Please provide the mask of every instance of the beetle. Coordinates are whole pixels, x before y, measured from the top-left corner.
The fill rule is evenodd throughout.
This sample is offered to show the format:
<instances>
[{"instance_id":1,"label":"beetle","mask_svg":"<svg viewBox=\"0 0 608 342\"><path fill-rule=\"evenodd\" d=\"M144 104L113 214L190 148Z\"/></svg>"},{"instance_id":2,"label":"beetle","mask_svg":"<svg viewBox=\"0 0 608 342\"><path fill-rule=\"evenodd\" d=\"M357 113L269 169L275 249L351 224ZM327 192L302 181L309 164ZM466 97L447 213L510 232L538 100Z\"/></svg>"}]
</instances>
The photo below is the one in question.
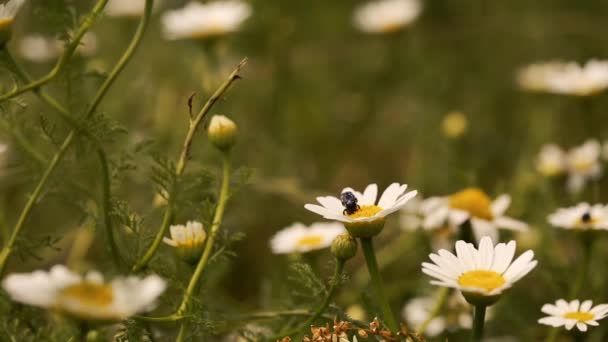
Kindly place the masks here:
<instances>
[{"instance_id":1,"label":"beetle","mask_svg":"<svg viewBox=\"0 0 608 342\"><path fill-rule=\"evenodd\" d=\"M346 208L342 211L345 216L346 214L351 215L353 214L361 208L358 204L358 200L355 195L351 192L350 191L346 191L341 194L340 198L342 205Z\"/></svg>"}]
</instances>

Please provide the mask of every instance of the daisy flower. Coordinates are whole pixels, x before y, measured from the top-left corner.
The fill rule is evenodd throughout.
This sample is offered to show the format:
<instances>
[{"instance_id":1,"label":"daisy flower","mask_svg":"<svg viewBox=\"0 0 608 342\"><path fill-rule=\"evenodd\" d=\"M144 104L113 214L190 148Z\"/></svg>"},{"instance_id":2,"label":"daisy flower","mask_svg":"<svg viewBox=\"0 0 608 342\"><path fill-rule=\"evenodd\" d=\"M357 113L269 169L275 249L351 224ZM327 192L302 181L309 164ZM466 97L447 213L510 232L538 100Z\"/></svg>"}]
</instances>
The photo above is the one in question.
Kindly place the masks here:
<instances>
[{"instance_id":1,"label":"daisy flower","mask_svg":"<svg viewBox=\"0 0 608 342\"><path fill-rule=\"evenodd\" d=\"M41 63L56 59L64 50L64 44L63 42L52 37L48 37L38 34L33 34L23 38L19 43L19 54L24 58L37 63ZM83 56L93 56L97 51L97 37L92 32L87 32L82 38L75 52Z\"/></svg>"},{"instance_id":2,"label":"daisy flower","mask_svg":"<svg viewBox=\"0 0 608 342\"><path fill-rule=\"evenodd\" d=\"M560 208L555 212L548 216L548 220L551 225L562 228L567 229L593 230L604 229L608 229L608 207L604 205L600 204L591 205L584 202L576 205L577 206L566 208Z\"/></svg>"},{"instance_id":3,"label":"daisy flower","mask_svg":"<svg viewBox=\"0 0 608 342\"><path fill-rule=\"evenodd\" d=\"M204 4L196 2L190 2L184 8L170 11L163 15L162 20L164 36L169 40L186 39L202 39L220 36L237 30L245 19L249 17L251 13L251 8L249 4L236 0L221 0L209 2Z\"/></svg>"},{"instance_id":4,"label":"daisy flower","mask_svg":"<svg viewBox=\"0 0 608 342\"><path fill-rule=\"evenodd\" d=\"M536 166L537 171L544 176L548 177L552 177L561 174L565 171L566 167L566 155L564 151L558 146L554 144L547 144L542 147L537 159Z\"/></svg>"},{"instance_id":5,"label":"daisy flower","mask_svg":"<svg viewBox=\"0 0 608 342\"><path fill-rule=\"evenodd\" d=\"M108 16L115 17L122 17L135 18L139 17L143 14L145 7L145 0L109 0L105 8L105 12Z\"/></svg>"},{"instance_id":6,"label":"daisy flower","mask_svg":"<svg viewBox=\"0 0 608 342\"><path fill-rule=\"evenodd\" d=\"M389 33L394 32L412 23L421 13L422 6L419 0L377 0L363 5L356 9L354 15L354 24L360 30L367 33Z\"/></svg>"},{"instance_id":7,"label":"daisy flower","mask_svg":"<svg viewBox=\"0 0 608 342\"><path fill-rule=\"evenodd\" d=\"M533 64L524 68L519 71L517 78L519 85L526 90L559 94L579 96L585 96L594 95L604 90L608 87L608 61L604 60L590 60L584 66L574 62L564 62L556 61L545 63Z\"/></svg>"},{"instance_id":8,"label":"daisy flower","mask_svg":"<svg viewBox=\"0 0 608 342\"><path fill-rule=\"evenodd\" d=\"M469 303L474 304L482 302L486 305L494 303L503 291L509 288L516 282L532 270L537 264L532 250L528 250L513 261L517 242L501 243L494 246L490 237L483 237L477 250L473 244L460 240L455 244L456 255L446 250L441 250L436 254L430 254L431 263L423 262L421 271L435 279L430 283L435 285L454 288L460 290Z\"/></svg>"},{"instance_id":9,"label":"daisy flower","mask_svg":"<svg viewBox=\"0 0 608 342\"><path fill-rule=\"evenodd\" d=\"M342 224L334 222L330 223L318 222L307 226L301 223L295 223L283 229L275 234L270 241L271 250L275 254L304 253L329 247L336 237L347 232Z\"/></svg>"},{"instance_id":10,"label":"daisy flower","mask_svg":"<svg viewBox=\"0 0 608 342\"><path fill-rule=\"evenodd\" d=\"M171 238L164 237L163 242L171 246L176 248L176 253L183 259L190 262L197 262L203 251L204 243L206 238L206 234L201 223L194 221L189 221L184 225L174 225L170 226L170 232Z\"/></svg>"},{"instance_id":11,"label":"daisy flower","mask_svg":"<svg viewBox=\"0 0 608 342\"><path fill-rule=\"evenodd\" d=\"M601 146L597 140L590 139L580 146L575 147L569 150L566 156L566 169L569 175L567 186L568 190L575 193L580 191L589 180L593 180L598 178L601 176L602 168L600 162Z\"/></svg>"},{"instance_id":12,"label":"daisy flower","mask_svg":"<svg viewBox=\"0 0 608 342\"><path fill-rule=\"evenodd\" d=\"M501 195L492 201L488 195L480 189L476 188L468 188L449 196L445 197L432 197L425 200L421 207L421 209L425 216L423 227L427 229L443 228L447 226L452 229L456 229L466 221L470 220L474 235L478 241L484 236L490 236L494 241L498 240L498 229L501 228L519 231L525 231L528 227L526 223L511 218L504 215L511 202L511 197L505 194Z\"/></svg>"},{"instance_id":13,"label":"daisy flower","mask_svg":"<svg viewBox=\"0 0 608 342\"><path fill-rule=\"evenodd\" d=\"M322 205L310 204L306 204L304 208L318 214L327 219L339 221L343 222L351 235L358 237L370 237L379 233L384 225L385 217L403 208L409 200L416 196L417 192L413 191L406 192L407 184L392 183L383 193L376 204L378 190L378 186L375 184L368 185L362 194L349 187L343 189L340 198L331 196L317 197L317 201Z\"/></svg>"},{"instance_id":14,"label":"daisy flower","mask_svg":"<svg viewBox=\"0 0 608 342\"><path fill-rule=\"evenodd\" d=\"M19 42L18 51L21 57L33 62L40 63L47 62L57 58L61 53L61 45L56 39L48 38L38 34L33 34L22 38Z\"/></svg>"},{"instance_id":15,"label":"daisy flower","mask_svg":"<svg viewBox=\"0 0 608 342\"><path fill-rule=\"evenodd\" d=\"M155 275L150 275L144 278L138 278L134 276L123 278L116 278L110 282L104 281L103 276L97 272L90 272L84 276L72 272L62 265L55 265L49 272L43 271L36 271L32 273L10 274L2 282L3 288L14 301L30 305L56 310L62 313L82 319L100 321L116 321L123 320L139 312L149 310L166 287L165 281Z\"/></svg>"},{"instance_id":16,"label":"daisy flower","mask_svg":"<svg viewBox=\"0 0 608 342\"><path fill-rule=\"evenodd\" d=\"M538 320L540 324L548 325L554 327L565 326L566 330L570 330L575 326L582 332L587 331L587 325L595 326L599 326L598 320L602 319L608 315L608 304L601 304L594 307L592 301L588 300L581 302L578 300L572 300L570 303L563 299L558 299L555 304L545 304L541 309L542 312L549 315Z\"/></svg>"},{"instance_id":17,"label":"daisy flower","mask_svg":"<svg viewBox=\"0 0 608 342\"><path fill-rule=\"evenodd\" d=\"M11 0L3 4L0 4L0 30L4 29L11 26L12 22L18 11L23 4L25 0Z\"/></svg>"}]
</instances>

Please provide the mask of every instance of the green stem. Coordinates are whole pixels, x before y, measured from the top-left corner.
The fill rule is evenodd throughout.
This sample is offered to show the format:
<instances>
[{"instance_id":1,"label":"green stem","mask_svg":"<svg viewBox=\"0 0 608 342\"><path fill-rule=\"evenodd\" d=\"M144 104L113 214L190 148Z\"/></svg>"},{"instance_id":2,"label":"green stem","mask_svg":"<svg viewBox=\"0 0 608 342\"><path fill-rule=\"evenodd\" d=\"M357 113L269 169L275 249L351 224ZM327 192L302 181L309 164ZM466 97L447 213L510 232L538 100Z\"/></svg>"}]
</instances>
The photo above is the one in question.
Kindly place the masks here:
<instances>
[{"instance_id":1,"label":"green stem","mask_svg":"<svg viewBox=\"0 0 608 342\"><path fill-rule=\"evenodd\" d=\"M222 153L223 161L223 177L217 206L204 250L202 255L191 278L181 303L177 311L177 315L183 315L187 310L193 295L194 289L196 288L202 274L209 260L214 247L216 237L221 225L226 205L230 195L229 191L231 172L230 157L229 152ZM184 337L186 321L181 322L180 332L176 341L183 341Z\"/></svg>"},{"instance_id":2,"label":"green stem","mask_svg":"<svg viewBox=\"0 0 608 342\"><path fill-rule=\"evenodd\" d=\"M447 300L450 290L450 289L446 287L442 287L437 290L438 293L435 304L431 310L427 318L416 328L416 332L423 336L428 326L434 318L435 318L440 314L443 307Z\"/></svg>"},{"instance_id":3,"label":"green stem","mask_svg":"<svg viewBox=\"0 0 608 342\"><path fill-rule=\"evenodd\" d=\"M279 340L283 337L292 335L297 333L307 328L310 328L311 324L321 317L331 302L334 296L335 292L337 288L340 283L340 279L345 265L345 260L341 259L336 259L335 264L333 277L331 278L330 285L329 289L322 303L316 311L304 322L296 327L273 338L270 340Z\"/></svg>"},{"instance_id":4,"label":"green stem","mask_svg":"<svg viewBox=\"0 0 608 342\"><path fill-rule=\"evenodd\" d=\"M582 232L583 236L580 237L581 241L582 250L582 259L579 264L580 266L578 274L573 286L570 292L570 298L575 299L579 294L587 277L593 248L592 247L593 237L587 232Z\"/></svg>"},{"instance_id":5,"label":"green stem","mask_svg":"<svg viewBox=\"0 0 608 342\"><path fill-rule=\"evenodd\" d=\"M192 143L196 132L213 106L231 86L233 82L240 78L239 73L241 68L247 62L244 58L229 77L216 91L209 99L196 116L190 122L189 129L185 138L175 172L176 179L180 177L185 169L189 156ZM147 265L154 255L159 247L167 230L172 222L174 214L173 195L169 194L168 202L165 211L161 225L152 243L143 256L132 268L132 272L137 272L143 269Z\"/></svg>"},{"instance_id":6,"label":"green stem","mask_svg":"<svg viewBox=\"0 0 608 342\"><path fill-rule=\"evenodd\" d=\"M79 45L82 38L92 26L104 8L108 0L98 0L91 12L85 17L75 34L71 42L67 45L65 50L56 63L52 70L44 76L21 87L4 94L0 95L0 103L11 98L31 90L35 91L39 89L40 87L54 79L67 64Z\"/></svg>"},{"instance_id":7,"label":"green stem","mask_svg":"<svg viewBox=\"0 0 608 342\"><path fill-rule=\"evenodd\" d=\"M180 320L186 317L181 315L173 314L174 315L156 317L144 316L135 316L133 317L134 319L146 322L159 323L175 322Z\"/></svg>"},{"instance_id":8,"label":"green stem","mask_svg":"<svg viewBox=\"0 0 608 342\"><path fill-rule=\"evenodd\" d=\"M382 279L381 279L371 238L361 238L361 243L367 265L370 275L371 282L373 287L379 304L382 311L384 321L392 332L398 332L398 326L392 311L383 287Z\"/></svg>"},{"instance_id":9,"label":"green stem","mask_svg":"<svg viewBox=\"0 0 608 342\"><path fill-rule=\"evenodd\" d=\"M485 305L476 305L474 311L474 318L472 335L471 340L473 342L478 342L482 341L483 336L485 319L486 307Z\"/></svg>"},{"instance_id":10,"label":"green stem","mask_svg":"<svg viewBox=\"0 0 608 342\"><path fill-rule=\"evenodd\" d=\"M119 249L116 242L114 234L114 229L110 213L111 207L111 183L109 167L105 153L102 149L98 149L97 153L101 168L102 174L102 193L101 206L104 224L107 236L108 243L110 247L112 257L115 267L120 269L123 264Z\"/></svg>"},{"instance_id":11,"label":"green stem","mask_svg":"<svg viewBox=\"0 0 608 342\"><path fill-rule=\"evenodd\" d=\"M7 261L14 247L17 238L34 206L37 202L50 177L62 159L76 137L76 130L72 129L66 137L46 168L34 191L30 196L19 216L18 220L7 243L0 253L0 274L3 271ZM150 17L153 0L146 0L146 7L136 32L132 39L131 43L104 82L98 91L92 103L88 108L84 116L87 119L91 117L107 91L126 64L129 61L142 38ZM108 0L100 0L97 5L101 4L101 10Z\"/></svg>"}]
</instances>

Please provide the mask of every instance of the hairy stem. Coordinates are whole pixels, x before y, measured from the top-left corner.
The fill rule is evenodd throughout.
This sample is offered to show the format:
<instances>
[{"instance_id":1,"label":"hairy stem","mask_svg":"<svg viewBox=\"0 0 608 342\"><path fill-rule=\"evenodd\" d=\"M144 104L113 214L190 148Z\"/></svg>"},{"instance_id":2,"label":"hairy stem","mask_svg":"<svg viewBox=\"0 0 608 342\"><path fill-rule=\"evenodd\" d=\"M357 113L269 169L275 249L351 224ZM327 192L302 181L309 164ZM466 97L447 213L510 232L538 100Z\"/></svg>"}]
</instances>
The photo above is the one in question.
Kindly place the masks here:
<instances>
[{"instance_id":1,"label":"hairy stem","mask_svg":"<svg viewBox=\"0 0 608 342\"><path fill-rule=\"evenodd\" d=\"M104 224L107 236L108 243L110 246L111 253L114 266L120 269L123 264L119 249L116 242L114 234L114 229L110 213L111 207L111 183L109 167L106 156L103 150L99 149L98 148L97 153L101 168L102 184L102 193L101 206Z\"/></svg>"},{"instance_id":2,"label":"hairy stem","mask_svg":"<svg viewBox=\"0 0 608 342\"><path fill-rule=\"evenodd\" d=\"M187 310L193 295L195 289L209 260L214 247L215 240L218 232L221 226L226 205L230 195L229 190L230 185L231 167L229 151L222 153L223 163L223 177L217 206L204 250L202 255L191 278L180 305L177 311L177 315L183 315ZM184 338L186 322L181 322L180 332L176 341L183 341Z\"/></svg>"},{"instance_id":3,"label":"hairy stem","mask_svg":"<svg viewBox=\"0 0 608 342\"><path fill-rule=\"evenodd\" d=\"M188 132L184 141L178 162L176 165L175 175L177 179L183 174L189 157L191 147L195 134L207 115L214 105L224 94L236 80L240 79L239 72L246 62L244 58L230 75L228 79L223 83L209 99L193 119L191 119ZM152 243L143 256L133 267L131 271L137 272L143 269L153 257L161 243L164 236L173 219L175 209L173 205L173 195L169 194L168 202L165 211L161 225Z\"/></svg>"},{"instance_id":4,"label":"hairy stem","mask_svg":"<svg viewBox=\"0 0 608 342\"><path fill-rule=\"evenodd\" d=\"M63 53L59 58L52 70L44 76L23 86L13 90L0 96L0 103L11 98L31 90L36 91L42 86L55 78L70 60L79 45L82 38L95 22L97 18L103 10L108 0L98 0L97 2L91 11L83 20L70 43L66 47Z\"/></svg>"},{"instance_id":5,"label":"hairy stem","mask_svg":"<svg viewBox=\"0 0 608 342\"><path fill-rule=\"evenodd\" d=\"M476 305L474 311L474 318L472 335L471 340L473 342L478 342L482 341L483 336L485 319L486 307L485 305Z\"/></svg>"},{"instance_id":6,"label":"hairy stem","mask_svg":"<svg viewBox=\"0 0 608 342\"><path fill-rule=\"evenodd\" d=\"M77 131L74 128L66 137L52 158L35 188L34 192L30 196L21 212L10 237L8 241L0 253L0 274L3 271L7 261L13 249L18 236L31 212L41 195L48 181L74 140ZM136 32L131 41L131 43L97 92L92 104L88 108L84 117L89 118L94 114L95 110L120 72L133 55L142 38L150 17L153 0L146 0L144 14L141 19ZM108 0L98 2L102 4L101 9Z\"/></svg>"},{"instance_id":7,"label":"hairy stem","mask_svg":"<svg viewBox=\"0 0 608 342\"><path fill-rule=\"evenodd\" d=\"M311 324L321 317L331 302L334 296L336 290L340 282L345 263L345 260L341 259L336 259L335 264L333 277L331 278L329 290L327 291L326 295L318 309L314 311L310 317L306 321L294 328L286 332L282 333L271 340L279 340L283 337L298 333L307 328L310 328Z\"/></svg>"},{"instance_id":8,"label":"hairy stem","mask_svg":"<svg viewBox=\"0 0 608 342\"><path fill-rule=\"evenodd\" d=\"M370 275L372 285L383 315L383 319L390 330L394 332L398 332L398 326L384 290L383 283L379 272L373 245L371 238L361 238L361 243L367 265Z\"/></svg>"}]
</instances>

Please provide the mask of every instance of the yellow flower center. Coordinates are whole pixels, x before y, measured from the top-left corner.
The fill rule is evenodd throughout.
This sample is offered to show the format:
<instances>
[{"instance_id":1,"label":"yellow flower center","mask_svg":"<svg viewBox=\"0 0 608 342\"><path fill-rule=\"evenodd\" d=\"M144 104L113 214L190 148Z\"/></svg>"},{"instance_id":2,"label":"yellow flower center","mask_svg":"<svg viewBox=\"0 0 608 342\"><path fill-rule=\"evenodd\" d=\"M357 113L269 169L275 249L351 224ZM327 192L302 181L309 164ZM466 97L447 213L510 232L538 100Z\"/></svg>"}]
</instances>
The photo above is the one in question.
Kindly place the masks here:
<instances>
[{"instance_id":1,"label":"yellow flower center","mask_svg":"<svg viewBox=\"0 0 608 342\"><path fill-rule=\"evenodd\" d=\"M321 236L315 235L309 235L311 236L306 236L299 239L296 244L300 247L313 247L313 248L318 246L322 243L323 239Z\"/></svg>"},{"instance_id":2,"label":"yellow flower center","mask_svg":"<svg viewBox=\"0 0 608 342\"><path fill-rule=\"evenodd\" d=\"M565 314L564 313L564 318L578 320L576 321L583 322L593 320L595 316L591 313L587 312L576 311L578 312L569 312Z\"/></svg>"},{"instance_id":3,"label":"yellow flower center","mask_svg":"<svg viewBox=\"0 0 608 342\"><path fill-rule=\"evenodd\" d=\"M594 165L593 161L587 160L577 160L572 163L572 166L574 170L578 173L585 174L591 171Z\"/></svg>"},{"instance_id":4,"label":"yellow flower center","mask_svg":"<svg viewBox=\"0 0 608 342\"><path fill-rule=\"evenodd\" d=\"M380 28L380 32L385 33L392 33L397 31L402 28L403 24L404 23L398 22L387 22Z\"/></svg>"},{"instance_id":5,"label":"yellow flower center","mask_svg":"<svg viewBox=\"0 0 608 342\"><path fill-rule=\"evenodd\" d=\"M5 19L0 19L0 29L2 29L6 27L10 26L13 20L12 18L3 18Z\"/></svg>"},{"instance_id":6,"label":"yellow flower center","mask_svg":"<svg viewBox=\"0 0 608 342\"><path fill-rule=\"evenodd\" d=\"M102 307L110 305L113 300L113 290L111 286L107 284L100 284L88 282L87 281L67 287L60 292L60 298L64 300L71 300L79 302L86 305Z\"/></svg>"},{"instance_id":7,"label":"yellow flower center","mask_svg":"<svg viewBox=\"0 0 608 342\"><path fill-rule=\"evenodd\" d=\"M474 271L469 271L459 276L458 280L458 284L464 287L469 287L480 288L486 290L486 292L490 292L495 289L500 287L506 283L506 281L503 276L496 272L487 270L472 270Z\"/></svg>"},{"instance_id":8,"label":"yellow flower center","mask_svg":"<svg viewBox=\"0 0 608 342\"><path fill-rule=\"evenodd\" d=\"M353 219L367 217L372 217L374 216L381 211L383 209L375 205L362 205L357 211L352 214L347 215L348 217Z\"/></svg>"},{"instance_id":9,"label":"yellow flower center","mask_svg":"<svg viewBox=\"0 0 608 342\"><path fill-rule=\"evenodd\" d=\"M488 195L478 188L468 188L449 196L449 206L454 209L462 210L467 212L471 215L478 218L486 220L493 220L493 215L491 211L491 201Z\"/></svg>"}]
</instances>

